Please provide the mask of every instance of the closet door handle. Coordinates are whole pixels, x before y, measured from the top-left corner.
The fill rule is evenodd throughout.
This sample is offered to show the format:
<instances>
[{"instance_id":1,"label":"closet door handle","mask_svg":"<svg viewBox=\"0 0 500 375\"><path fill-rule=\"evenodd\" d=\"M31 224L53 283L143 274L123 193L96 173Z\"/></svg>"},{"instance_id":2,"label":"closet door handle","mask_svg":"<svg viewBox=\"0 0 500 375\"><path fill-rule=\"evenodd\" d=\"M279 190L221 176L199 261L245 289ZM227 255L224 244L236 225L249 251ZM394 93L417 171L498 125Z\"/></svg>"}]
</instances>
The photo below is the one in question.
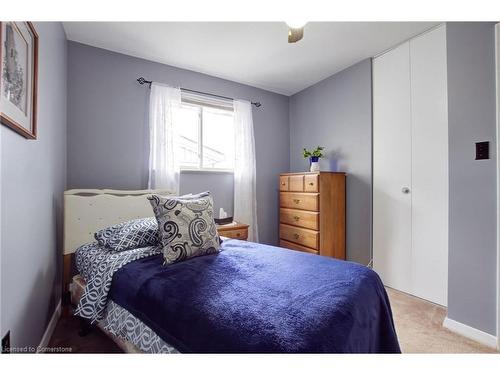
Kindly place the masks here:
<instances>
[{"instance_id":1,"label":"closet door handle","mask_svg":"<svg viewBox=\"0 0 500 375\"><path fill-rule=\"evenodd\" d=\"M408 194L410 193L410 189L407 187L403 187L402 189L402 193L404 194Z\"/></svg>"}]
</instances>

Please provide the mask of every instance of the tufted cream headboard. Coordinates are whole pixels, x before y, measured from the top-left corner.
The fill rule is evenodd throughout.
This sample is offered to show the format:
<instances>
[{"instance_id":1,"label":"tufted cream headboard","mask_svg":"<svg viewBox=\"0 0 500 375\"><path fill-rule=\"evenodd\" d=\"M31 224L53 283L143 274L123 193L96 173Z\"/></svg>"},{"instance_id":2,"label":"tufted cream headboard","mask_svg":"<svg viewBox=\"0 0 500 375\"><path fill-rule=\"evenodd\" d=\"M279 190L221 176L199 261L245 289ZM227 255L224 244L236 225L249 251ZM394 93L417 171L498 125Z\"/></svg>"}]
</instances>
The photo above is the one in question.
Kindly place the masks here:
<instances>
[{"instance_id":1,"label":"tufted cream headboard","mask_svg":"<svg viewBox=\"0 0 500 375\"><path fill-rule=\"evenodd\" d=\"M161 190L140 190L136 191L118 190L112 190L106 189L102 190L90 189L76 189L64 191L64 255L71 254L80 246L94 240L93 234L98 230L121 222L137 218L148 217L154 216L152 209L149 202L146 197L152 193L162 195L172 195L172 192Z\"/></svg>"}]
</instances>

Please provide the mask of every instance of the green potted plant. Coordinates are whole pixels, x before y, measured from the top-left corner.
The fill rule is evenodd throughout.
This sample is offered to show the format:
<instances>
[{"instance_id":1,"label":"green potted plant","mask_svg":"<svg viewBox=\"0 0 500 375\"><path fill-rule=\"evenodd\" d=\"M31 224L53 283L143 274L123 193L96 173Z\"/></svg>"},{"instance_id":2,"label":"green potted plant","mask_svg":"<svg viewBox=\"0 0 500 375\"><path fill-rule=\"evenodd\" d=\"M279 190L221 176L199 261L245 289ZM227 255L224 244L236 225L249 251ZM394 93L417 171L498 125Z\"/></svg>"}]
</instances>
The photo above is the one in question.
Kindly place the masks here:
<instances>
[{"instance_id":1,"label":"green potted plant","mask_svg":"<svg viewBox=\"0 0 500 375\"><path fill-rule=\"evenodd\" d=\"M310 170L311 172L320 170L319 163L319 159L323 157L324 157L323 151L325 147L319 146L317 146L317 148L311 151L310 151L305 148L303 148L303 154L304 158L309 158L310 164Z\"/></svg>"}]
</instances>

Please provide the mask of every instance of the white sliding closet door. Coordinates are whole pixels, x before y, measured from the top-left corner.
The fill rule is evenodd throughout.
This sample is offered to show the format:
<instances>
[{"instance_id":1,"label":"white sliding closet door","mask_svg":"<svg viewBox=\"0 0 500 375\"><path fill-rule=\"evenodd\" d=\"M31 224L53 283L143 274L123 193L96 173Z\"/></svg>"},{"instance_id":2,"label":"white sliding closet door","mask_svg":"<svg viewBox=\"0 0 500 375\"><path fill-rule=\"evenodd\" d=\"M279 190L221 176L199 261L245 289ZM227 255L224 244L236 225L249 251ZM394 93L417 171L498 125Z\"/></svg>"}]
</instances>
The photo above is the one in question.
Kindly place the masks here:
<instances>
[{"instance_id":1,"label":"white sliding closet door","mask_svg":"<svg viewBox=\"0 0 500 375\"><path fill-rule=\"evenodd\" d=\"M385 285L420 297L442 305L447 305L448 235L448 147L446 37L445 25L413 39L373 60L373 116L374 120L373 171L373 246L374 268L380 275Z\"/></svg>"},{"instance_id":2,"label":"white sliding closet door","mask_svg":"<svg viewBox=\"0 0 500 375\"><path fill-rule=\"evenodd\" d=\"M411 195L402 191L403 188L411 186L411 165L410 82L409 42L406 43L373 60L373 138L373 230L374 268L381 276L385 285L411 293L411 227Z\"/></svg>"},{"instance_id":3,"label":"white sliding closet door","mask_svg":"<svg viewBox=\"0 0 500 375\"><path fill-rule=\"evenodd\" d=\"M410 41L412 129L412 213L413 290L415 295L442 305L447 305L448 251L448 139L446 38L445 25Z\"/></svg>"}]
</instances>

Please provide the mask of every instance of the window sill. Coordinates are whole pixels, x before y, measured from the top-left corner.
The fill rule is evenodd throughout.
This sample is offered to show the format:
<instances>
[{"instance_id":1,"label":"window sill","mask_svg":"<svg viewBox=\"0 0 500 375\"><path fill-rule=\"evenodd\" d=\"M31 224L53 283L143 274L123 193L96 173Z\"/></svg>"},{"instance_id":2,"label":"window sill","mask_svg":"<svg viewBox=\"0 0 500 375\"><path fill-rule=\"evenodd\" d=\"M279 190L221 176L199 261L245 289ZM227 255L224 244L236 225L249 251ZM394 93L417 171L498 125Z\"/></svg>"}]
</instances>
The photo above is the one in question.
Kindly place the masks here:
<instances>
[{"instance_id":1,"label":"window sill","mask_svg":"<svg viewBox=\"0 0 500 375\"><path fill-rule=\"evenodd\" d=\"M183 173L215 173L230 174L234 174L233 170L227 169L209 169L203 168L205 169L193 168L181 168L180 171L181 175Z\"/></svg>"}]
</instances>

